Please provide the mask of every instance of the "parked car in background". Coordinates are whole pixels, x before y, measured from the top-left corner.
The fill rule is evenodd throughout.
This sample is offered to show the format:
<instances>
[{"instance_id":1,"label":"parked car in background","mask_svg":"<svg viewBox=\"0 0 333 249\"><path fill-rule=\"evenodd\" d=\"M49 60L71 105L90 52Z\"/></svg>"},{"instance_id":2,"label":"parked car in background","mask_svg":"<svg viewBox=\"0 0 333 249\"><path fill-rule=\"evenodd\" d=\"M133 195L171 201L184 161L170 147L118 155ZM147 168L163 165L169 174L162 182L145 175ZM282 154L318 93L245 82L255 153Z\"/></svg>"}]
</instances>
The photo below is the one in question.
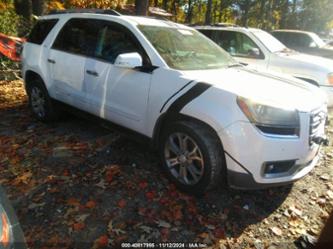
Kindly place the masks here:
<instances>
[{"instance_id":1,"label":"parked car in background","mask_svg":"<svg viewBox=\"0 0 333 249\"><path fill-rule=\"evenodd\" d=\"M149 140L159 152L162 165L170 178L182 190L198 194L223 183L235 187L247 189L282 185L298 180L310 172L316 164L321 143L326 141L324 131L327 110L324 94L319 88L295 79L280 78L254 71L240 65L231 56L209 39L190 27L163 20L120 15L116 12L74 13L64 11L40 18L24 46L22 60L22 71L31 109L36 118L46 122L54 121L59 113L58 105L68 108L75 108L136 132Z\"/></svg>"},{"instance_id":2,"label":"parked car in background","mask_svg":"<svg viewBox=\"0 0 333 249\"><path fill-rule=\"evenodd\" d=\"M195 28L210 38L229 53L240 62L251 67L262 71L266 71L289 74L297 78L318 86L325 91L328 97L328 102L329 106L333 106L333 60L326 59L321 57L303 54L289 49L278 40L270 34L260 29L236 27L195 26Z\"/></svg>"},{"instance_id":3,"label":"parked car in background","mask_svg":"<svg viewBox=\"0 0 333 249\"><path fill-rule=\"evenodd\" d=\"M293 49L300 52L324 57L331 59L333 59L333 47L324 42L318 35L312 32L303 31L295 30L276 30L271 33L272 35L289 48Z\"/></svg>"},{"instance_id":4,"label":"parked car in background","mask_svg":"<svg viewBox=\"0 0 333 249\"><path fill-rule=\"evenodd\" d=\"M23 233L13 208L4 191L0 185L0 249L25 249L27 248Z\"/></svg>"}]
</instances>

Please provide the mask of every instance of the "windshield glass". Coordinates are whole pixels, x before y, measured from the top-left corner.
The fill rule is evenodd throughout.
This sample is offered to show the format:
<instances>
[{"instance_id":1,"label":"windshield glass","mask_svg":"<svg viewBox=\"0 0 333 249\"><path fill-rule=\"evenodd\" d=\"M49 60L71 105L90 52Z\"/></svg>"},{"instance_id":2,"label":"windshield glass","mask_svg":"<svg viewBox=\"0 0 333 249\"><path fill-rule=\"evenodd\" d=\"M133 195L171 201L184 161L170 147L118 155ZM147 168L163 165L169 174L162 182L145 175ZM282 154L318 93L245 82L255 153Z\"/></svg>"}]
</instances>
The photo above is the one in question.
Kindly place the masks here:
<instances>
[{"instance_id":1,"label":"windshield glass","mask_svg":"<svg viewBox=\"0 0 333 249\"><path fill-rule=\"evenodd\" d=\"M311 37L318 47L322 47L325 46L325 42L316 34L315 33L311 33L310 35Z\"/></svg>"},{"instance_id":2,"label":"windshield glass","mask_svg":"<svg viewBox=\"0 0 333 249\"><path fill-rule=\"evenodd\" d=\"M252 31L252 32L263 44L269 51L273 53L282 51L286 50L286 46L284 45L272 35L264 31L260 30L255 30L257 31Z\"/></svg>"},{"instance_id":3,"label":"windshield glass","mask_svg":"<svg viewBox=\"0 0 333 249\"><path fill-rule=\"evenodd\" d=\"M236 63L232 57L226 52L213 42L195 30L183 29L168 27L142 25L138 26L141 31L151 43L168 65L169 67L180 70L190 70L213 69L225 67Z\"/></svg>"}]
</instances>

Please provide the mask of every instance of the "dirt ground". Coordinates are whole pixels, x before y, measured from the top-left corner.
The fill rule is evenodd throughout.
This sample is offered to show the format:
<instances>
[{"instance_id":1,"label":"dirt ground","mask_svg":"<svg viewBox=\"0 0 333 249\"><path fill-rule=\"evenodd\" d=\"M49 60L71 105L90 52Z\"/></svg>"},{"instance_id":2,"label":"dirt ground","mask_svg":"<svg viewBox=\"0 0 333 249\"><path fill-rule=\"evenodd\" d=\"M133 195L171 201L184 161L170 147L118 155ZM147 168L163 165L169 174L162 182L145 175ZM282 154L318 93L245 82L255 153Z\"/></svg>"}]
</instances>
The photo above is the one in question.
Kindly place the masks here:
<instances>
[{"instance_id":1,"label":"dirt ground","mask_svg":"<svg viewBox=\"0 0 333 249\"><path fill-rule=\"evenodd\" d=\"M220 188L200 198L189 196L178 191L165 177L160 169L157 157L146 145L133 141L125 134L103 128L93 122L71 116L57 123L43 124L33 119L27 105L27 100L21 81L1 81L0 89L0 183L5 189L14 206L30 248L118 248L122 243L149 242L197 242L212 248L305 248L314 243L333 208L333 154L332 145L322 148L320 164L307 176L291 186L258 191L243 191ZM327 132L333 137L333 121Z\"/></svg>"}]
</instances>

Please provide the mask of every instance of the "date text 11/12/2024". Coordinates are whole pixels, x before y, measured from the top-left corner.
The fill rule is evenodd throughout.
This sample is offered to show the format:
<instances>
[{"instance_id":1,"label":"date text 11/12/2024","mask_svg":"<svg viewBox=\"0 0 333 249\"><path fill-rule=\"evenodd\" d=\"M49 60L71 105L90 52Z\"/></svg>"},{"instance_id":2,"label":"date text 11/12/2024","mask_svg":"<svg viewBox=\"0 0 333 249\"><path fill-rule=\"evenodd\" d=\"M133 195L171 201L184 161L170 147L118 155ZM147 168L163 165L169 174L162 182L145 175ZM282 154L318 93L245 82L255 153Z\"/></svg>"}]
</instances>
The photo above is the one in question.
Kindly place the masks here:
<instances>
[{"instance_id":1,"label":"date text 11/12/2024","mask_svg":"<svg viewBox=\"0 0 333 249\"><path fill-rule=\"evenodd\" d=\"M207 244L203 243L191 242L183 243L185 242L161 242L155 243L151 242L147 243L141 242L129 243L125 243L125 242L121 244L121 248L203 248L207 247Z\"/></svg>"}]
</instances>

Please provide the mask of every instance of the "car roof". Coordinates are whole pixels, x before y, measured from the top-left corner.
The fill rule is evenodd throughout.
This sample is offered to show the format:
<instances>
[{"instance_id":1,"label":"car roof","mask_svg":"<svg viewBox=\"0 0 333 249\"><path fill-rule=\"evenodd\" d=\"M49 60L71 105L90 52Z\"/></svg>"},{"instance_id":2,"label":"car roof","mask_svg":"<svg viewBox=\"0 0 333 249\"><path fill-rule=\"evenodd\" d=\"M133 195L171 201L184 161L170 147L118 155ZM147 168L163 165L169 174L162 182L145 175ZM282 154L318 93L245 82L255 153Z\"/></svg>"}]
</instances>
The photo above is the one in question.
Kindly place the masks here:
<instances>
[{"instance_id":1,"label":"car roof","mask_svg":"<svg viewBox=\"0 0 333 249\"><path fill-rule=\"evenodd\" d=\"M225 27L217 26L204 25L200 26L201 25L195 25L197 26L192 26L193 28L203 30L221 30L234 31L249 32L258 31L262 31L261 29L255 28L251 28L236 26L229 26Z\"/></svg>"},{"instance_id":2,"label":"car roof","mask_svg":"<svg viewBox=\"0 0 333 249\"><path fill-rule=\"evenodd\" d=\"M272 31L272 33L276 32L283 33L283 32L290 33L294 33L309 34L313 34L313 32L306 31L300 30L284 29L280 29Z\"/></svg>"},{"instance_id":3,"label":"car roof","mask_svg":"<svg viewBox=\"0 0 333 249\"><path fill-rule=\"evenodd\" d=\"M170 21L166 19L160 19L152 17L134 16L115 14L102 13L84 12L73 12L69 13L53 13L46 15L40 17L39 19L43 20L44 19L52 19L56 18L60 19L65 17L68 18L86 18L110 20L121 20L129 24L131 24L135 26L140 25L158 26L165 27L176 28L187 29L191 29L193 28L187 26Z\"/></svg>"}]
</instances>

